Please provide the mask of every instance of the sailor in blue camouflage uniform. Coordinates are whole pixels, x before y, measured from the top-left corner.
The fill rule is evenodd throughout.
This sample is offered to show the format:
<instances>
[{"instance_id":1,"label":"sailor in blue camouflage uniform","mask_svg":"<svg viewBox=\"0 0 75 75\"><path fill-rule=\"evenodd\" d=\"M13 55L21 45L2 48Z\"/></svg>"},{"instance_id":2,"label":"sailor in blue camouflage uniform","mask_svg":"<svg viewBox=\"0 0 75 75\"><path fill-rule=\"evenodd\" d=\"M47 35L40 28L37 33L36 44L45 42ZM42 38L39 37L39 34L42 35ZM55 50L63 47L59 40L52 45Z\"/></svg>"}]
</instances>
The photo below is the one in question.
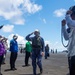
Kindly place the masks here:
<instances>
[{"instance_id":1,"label":"sailor in blue camouflage uniform","mask_svg":"<svg viewBox=\"0 0 75 75\"><path fill-rule=\"evenodd\" d=\"M42 56L44 56L44 49L45 49L45 46L44 46L44 39L40 36L40 31L37 29L35 31L30 34L26 36L26 40L31 41L32 42L32 66L33 66L33 75L36 75L36 68L37 68L37 65L38 65L39 68L40 70L40 74L42 74L43 71L43 68L42 68ZM32 34L34 34L35 36L31 37ZM36 64L38 64L36 65Z\"/></svg>"}]
</instances>

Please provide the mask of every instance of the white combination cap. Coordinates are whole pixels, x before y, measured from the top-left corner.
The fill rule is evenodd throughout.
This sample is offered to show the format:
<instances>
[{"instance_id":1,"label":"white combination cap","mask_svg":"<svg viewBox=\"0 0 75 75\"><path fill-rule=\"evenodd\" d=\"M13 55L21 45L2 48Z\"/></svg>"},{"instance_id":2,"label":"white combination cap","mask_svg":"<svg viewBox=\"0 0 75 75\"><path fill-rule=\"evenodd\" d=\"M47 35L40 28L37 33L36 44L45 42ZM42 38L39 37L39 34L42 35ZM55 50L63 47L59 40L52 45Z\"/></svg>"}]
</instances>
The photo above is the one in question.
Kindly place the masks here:
<instances>
[{"instance_id":1,"label":"white combination cap","mask_svg":"<svg viewBox=\"0 0 75 75\"><path fill-rule=\"evenodd\" d=\"M35 29L35 32L41 32L37 29Z\"/></svg>"}]
</instances>

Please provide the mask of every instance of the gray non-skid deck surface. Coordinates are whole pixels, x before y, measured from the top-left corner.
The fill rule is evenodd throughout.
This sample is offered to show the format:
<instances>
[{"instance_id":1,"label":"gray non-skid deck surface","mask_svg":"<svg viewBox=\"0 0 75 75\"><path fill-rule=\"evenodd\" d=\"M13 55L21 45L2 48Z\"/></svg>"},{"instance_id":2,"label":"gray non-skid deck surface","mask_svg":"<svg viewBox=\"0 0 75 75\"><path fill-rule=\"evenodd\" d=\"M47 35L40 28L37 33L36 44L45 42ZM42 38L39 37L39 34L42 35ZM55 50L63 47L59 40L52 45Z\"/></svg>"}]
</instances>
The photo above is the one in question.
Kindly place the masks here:
<instances>
[{"instance_id":1,"label":"gray non-skid deck surface","mask_svg":"<svg viewBox=\"0 0 75 75\"><path fill-rule=\"evenodd\" d=\"M43 58L43 62L42 60L43 64L43 74L41 75L67 75L68 71L68 67L67 56L68 55L60 53L58 54L51 54L49 58L48 59L44 59L44 56ZM13 71L4 71L10 69L9 61L10 57L10 53L7 53L6 60L6 64L4 65L2 65L2 71L3 75L33 75L33 73L32 66L24 67L21 66L24 65L24 59L25 55L20 53L19 52L18 57L16 62L16 66L17 70ZM39 70L37 66L37 73L39 73ZM29 64L31 64L31 58L29 61Z\"/></svg>"}]
</instances>

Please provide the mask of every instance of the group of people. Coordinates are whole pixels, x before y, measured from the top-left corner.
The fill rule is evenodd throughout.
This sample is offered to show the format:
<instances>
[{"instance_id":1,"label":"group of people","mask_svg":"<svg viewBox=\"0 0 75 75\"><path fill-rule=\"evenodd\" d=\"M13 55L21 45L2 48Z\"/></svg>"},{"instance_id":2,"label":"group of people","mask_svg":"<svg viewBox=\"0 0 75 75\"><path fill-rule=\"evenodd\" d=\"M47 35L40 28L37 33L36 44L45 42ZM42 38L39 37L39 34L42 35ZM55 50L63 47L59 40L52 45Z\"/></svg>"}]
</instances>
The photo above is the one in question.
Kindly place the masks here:
<instances>
[{"instance_id":1,"label":"group of people","mask_svg":"<svg viewBox=\"0 0 75 75\"><path fill-rule=\"evenodd\" d=\"M15 67L15 62L17 57L18 51L18 45L17 41L16 41L18 37L15 35L13 36L13 40L10 41L10 49L9 49L11 53L10 54L10 70L17 70ZM8 45L7 41L8 39L0 35L0 75L4 75L1 73L1 65L4 64L5 64L6 52L7 54L8 49Z\"/></svg>"},{"instance_id":2,"label":"group of people","mask_svg":"<svg viewBox=\"0 0 75 75\"><path fill-rule=\"evenodd\" d=\"M25 65L22 67L27 66L29 66L28 61L30 56L31 56L33 69L33 75L34 75L38 74L36 72L37 64L40 70L40 74L42 74L43 70L42 65L42 56L44 56L45 47L44 40L40 35L40 31L39 30L35 30L35 31L28 35L27 35L25 39L27 40L27 42L25 48L25 54L26 52L25 57ZM10 42L10 49L9 47L10 55L10 70L14 70L13 71L18 69L15 67L15 63L18 55L18 49L19 51L18 47L18 43L17 40L18 36L14 35L12 40ZM5 48L9 46L5 46L5 43L7 40L7 38L5 42L3 41L3 37L1 35L0 37L0 75L2 75L1 70L1 65L4 59L6 53L6 49L7 50L9 49ZM47 44L46 51L46 59L47 57L48 49L49 49ZM31 35L34 34L34 35L32 38Z\"/></svg>"},{"instance_id":3,"label":"group of people","mask_svg":"<svg viewBox=\"0 0 75 75\"><path fill-rule=\"evenodd\" d=\"M44 39L40 36L40 32L39 30L35 30L35 31L27 35L25 39L29 42L26 43L26 49L25 47L26 51L25 60L25 65L23 66L27 66L29 65L28 62L30 55L31 55L33 70L33 75L36 75L37 74L36 70L37 66L37 64L40 70L40 74L42 74L43 70L42 65L42 56L44 56L44 50L45 52L45 59L47 59L48 54L49 50L49 46L48 45L45 47ZM69 40L68 46L67 47L68 51L68 55L69 69L70 73L69 71L69 75L75 75L75 6L71 7L66 13L65 20L64 18L61 22L62 28L62 32L65 39L65 40ZM17 38L18 38L15 34L13 37L13 40L10 41L10 53L11 51L10 58L10 70L17 70L17 68L15 66L15 62L17 58L18 52L18 47ZM0 75L2 75L1 70L1 65L3 61L3 59L5 56L7 48L6 49L6 44L5 44L7 40L7 39L2 37L1 35L0 37ZM66 28L66 24L67 26L69 28ZM33 38L31 35L33 35L34 34ZM30 42L31 40L32 44Z\"/></svg>"},{"instance_id":4,"label":"group of people","mask_svg":"<svg viewBox=\"0 0 75 75\"><path fill-rule=\"evenodd\" d=\"M68 60L69 70L69 74L67 75L75 75L75 6L71 6L73 7L70 7L68 11L66 13L65 20L64 18L61 22L62 27L61 25L62 29L62 32L65 39L65 40L69 40L68 43L67 47L68 53ZM41 60L42 60L42 56L44 55L44 50L47 49L49 49L48 45L47 44L47 48L44 46L44 42L43 38L40 37L40 32L38 31L34 31L36 32L33 32L30 34L26 36L26 40L31 41L32 41L32 61L33 71L33 75L36 75L36 60L37 58L37 63L40 69L40 74L43 72ZM33 37L29 37L34 33L35 36ZM39 41L37 42L34 41L37 40L35 41L39 40L42 42L40 43ZM66 27L67 24L67 29ZM46 56L45 58L47 58Z\"/></svg>"},{"instance_id":5,"label":"group of people","mask_svg":"<svg viewBox=\"0 0 75 75\"><path fill-rule=\"evenodd\" d=\"M0 75L2 75L1 70L1 64L5 64L5 59L8 47L7 40L8 39L0 35Z\"/></svg>"}]
</instances>

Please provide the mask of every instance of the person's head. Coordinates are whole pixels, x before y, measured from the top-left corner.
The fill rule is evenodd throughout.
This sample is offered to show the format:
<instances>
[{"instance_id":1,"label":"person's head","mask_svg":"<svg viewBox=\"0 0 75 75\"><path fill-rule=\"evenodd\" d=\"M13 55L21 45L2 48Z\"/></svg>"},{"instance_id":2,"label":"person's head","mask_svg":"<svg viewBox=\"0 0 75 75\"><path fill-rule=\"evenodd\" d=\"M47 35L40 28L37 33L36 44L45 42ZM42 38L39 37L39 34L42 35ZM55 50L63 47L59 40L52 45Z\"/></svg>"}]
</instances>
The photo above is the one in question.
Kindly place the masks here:
<instances>
[{"instance_id":1,"label":"person's head","mask_svg":"<svg viewBox=\"0 0 75 75\"><path fill-rule=\"evenodd\" d=\"M47 43L46 46L49 46Z\"/></svg>"},{"instance_id":2,"label":"person's head","mask_svg":"<svg viewBox=\"0 0 75 75\"><path fill-rule=\"evenodd\" d=\"M75 6L73 6L68 9L71 11L72 11L71 17L74 21L75 19Z\"/></svg>"},{"instance_id":3,"label":"person's head","mask_svg":"<svg viewBox=\"0 0 75 75\"><path fill-rule=\"evenodd\" d=\"M5 37L3 37L2 42L5 42Z\"/></svg>"},{"instance_id":4,"label":"person's head","mask_svg":"<svg viewBox=\"0 0 75 75\"><path fill-rule=\"evenodd\" d=\"M8 38L4 37L4 41L7 42Z\"/></svg>"},{"instance_id":5,"label":"person's head","mask_svg":"<svg viewBox=\"0 0 75 75\"><path fill-rule=\"evenodd\" d=\"M18 36L14 35L13 38L15 40L17 40Z\"/></svg>"},{"instance_id":6,"label":"person's head","mask_svg":"<svg viewBox=\"0 0 75 75\"><path fill-rule=\"evenodd\" d=\"M0 34L0 41L4 40L3 39L3 38Z\"/></svg>"},{"instance_id":7,"label":"person's head","mask_svg":"<svg viewBox=\"0 0 75 75\"><path fill-rule=\"evenodd\" d=\"M37 28L34 32L34 34L36 37L40 36L40 32Z\"/></svg>"}]
</instances>

